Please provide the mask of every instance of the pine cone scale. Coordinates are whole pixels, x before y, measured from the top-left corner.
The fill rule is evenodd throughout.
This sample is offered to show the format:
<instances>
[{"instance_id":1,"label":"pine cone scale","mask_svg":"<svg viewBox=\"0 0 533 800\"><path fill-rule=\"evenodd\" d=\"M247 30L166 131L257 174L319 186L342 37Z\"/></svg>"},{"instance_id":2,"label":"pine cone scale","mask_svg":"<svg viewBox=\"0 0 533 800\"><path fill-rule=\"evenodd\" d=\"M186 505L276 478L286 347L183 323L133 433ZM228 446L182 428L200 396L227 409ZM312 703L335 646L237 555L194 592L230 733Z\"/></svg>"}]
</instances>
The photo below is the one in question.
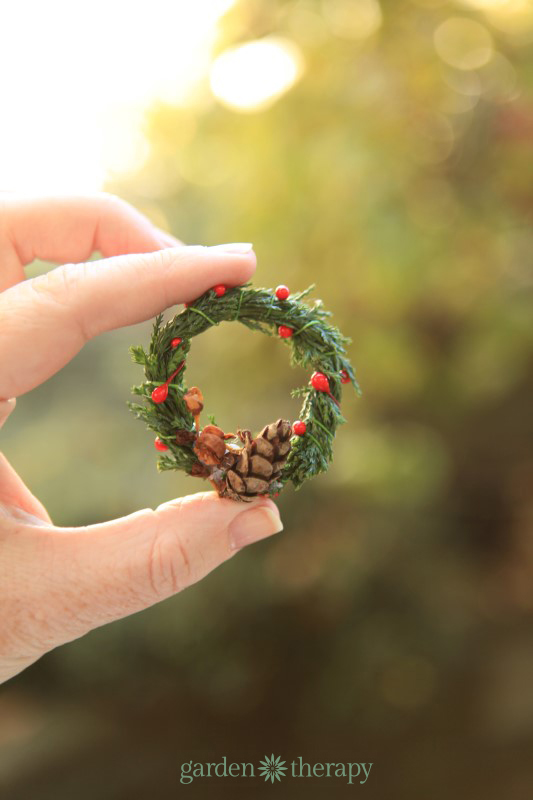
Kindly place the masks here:
<instances>
[{"instance_id":1,"label":"pine cone scale","mask_svg":"<svg viewBox=\"0 0 533 800\"><path fill-rule=\"evenodd\" d=\"M250 460L250 473L259 476L268 478L272 475L273 469L272 462L259 455L253 455Z\"/></svg>"},{"instance_id":2,"label":"pine cone scale","mask_svg":"<svg viewBox=\"0 0 533 800\"><path fill-rule=\"evenodd\" d=\"M271 458L274 454L274 445L269 441L261 437L257 437L254 441L255 447L255 452L266 457L267 458Z\"/></svg>"},{"instance_id":3,"label":"pine cone scale","mask_svg":"<svg viewBox=\"0 0 533 800\"><path fill-rule=\"evenodd\" d=\"M267 491L269 486L269 482L263 479L252 476L245 480L247 495L255 495L263 493Z\"/></svg>"},{"instance_id":4,"label":"pine cone scale","mask_svg":"<svg viewBox=\"0 0 533 800\"><path fill-rule=\"evenodd\" d=\"M246 486L242 477L238 473L233 470L229 470L226 475L226 479L229 484L234 491L238 494L244 494L246 491Z\"/></svg>"}]
</instances>

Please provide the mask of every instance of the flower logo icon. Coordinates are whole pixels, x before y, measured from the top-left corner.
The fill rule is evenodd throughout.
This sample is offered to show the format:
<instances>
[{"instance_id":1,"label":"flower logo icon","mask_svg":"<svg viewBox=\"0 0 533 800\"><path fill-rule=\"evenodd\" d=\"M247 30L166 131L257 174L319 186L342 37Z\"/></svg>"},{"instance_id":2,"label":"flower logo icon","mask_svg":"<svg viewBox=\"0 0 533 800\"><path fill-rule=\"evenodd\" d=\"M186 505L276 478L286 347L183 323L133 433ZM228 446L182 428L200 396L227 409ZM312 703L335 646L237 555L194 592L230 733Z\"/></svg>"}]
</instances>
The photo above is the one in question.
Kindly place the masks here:
<instances>
[{"instance_id":1,"label":"flower logo icon","mask_svg":"<svg viewBox=\"0 0 533 800\"><path fill-rule=\"evenodd\" d=\"M276 778L279 782L283 776L284 778L287 768L283 766L286 762L279 756L275 759L273 753L269 759L266 755L264 760L259 762L261 765L259 769L260 774L265 777L265 781L271 780L272 784Z\"/></svg>"}]
</instances>

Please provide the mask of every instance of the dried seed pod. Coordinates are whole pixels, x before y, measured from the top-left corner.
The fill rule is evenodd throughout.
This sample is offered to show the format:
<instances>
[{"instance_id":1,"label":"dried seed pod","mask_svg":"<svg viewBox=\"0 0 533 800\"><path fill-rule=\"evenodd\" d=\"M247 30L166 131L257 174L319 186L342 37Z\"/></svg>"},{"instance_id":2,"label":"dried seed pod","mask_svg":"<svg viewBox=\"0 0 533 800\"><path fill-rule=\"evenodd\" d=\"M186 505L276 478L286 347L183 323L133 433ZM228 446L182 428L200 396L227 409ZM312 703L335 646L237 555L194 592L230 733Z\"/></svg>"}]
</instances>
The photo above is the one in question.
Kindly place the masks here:
<instances>
[{"instance_id":1,"label":"dried seed pod","mask_svg":"<svg viewBox=\"0 0 533 800\"><path fill-rule=\"evenodd\" d=\"M192 387L183 395L183 399L188 409L193 414L196 430L199 431L200 427L199 417L204 405L204 399L201 390L197 387Z\"/></svg>"},{"instance_id":2,"label":"dried seed pod","mask_svg":"<svg viewBox=\"0 0 533 800\"><path fill-rule=\"evenodd\" d=\"M202 434L213 434L220 437L222 440L226 436L221 428L217 426L212 424L207 424L202 430Z\"/></svg>"},{"instance_id":3,"label":"dried seed pod","mask_svg":"<svg viewBox=\"0 0 533 800\"><path fill-rule=\"evenodd\" d=\"M222 438L214 434L201 432L196 441L193 449L200 461L207 465L212 466L219 464L226 451L225 443Z\"/></svg>"},{"instance_id":4,"label":"dried seed pod","mask_svg":"<svg viewBox=\"0 0 533 800\"><path fill-rule=\"evenodd\" d=\"M180 429L176 431L175 438L177 444L181 446L190 446L196 440L197 434L193 431L189 431L184 429Z\"/></svg>"},{"instance_id":5,"label":"dried seed pod","mask_svg":"<svg viewBox=\"0 0 533 800\"><path fill-rule=\"evenodd\" d=\"M210 476L210 471L208 467L203 464L199 462L194 462L192 466L190 471L190 475L196 477L206 478Z\"/></svg>"},{"instance_id":6,"label":"dried seed pod","mask_svg":"<svg viewBox=\"0 0 533 800\"><path fill-rule=\"evenodd\" d=\"M192 387L183 395L183 399L189 411L195 416L199 415L203 409L204 403L202 392L198 387Z\"/></svg>"}]
</instances>

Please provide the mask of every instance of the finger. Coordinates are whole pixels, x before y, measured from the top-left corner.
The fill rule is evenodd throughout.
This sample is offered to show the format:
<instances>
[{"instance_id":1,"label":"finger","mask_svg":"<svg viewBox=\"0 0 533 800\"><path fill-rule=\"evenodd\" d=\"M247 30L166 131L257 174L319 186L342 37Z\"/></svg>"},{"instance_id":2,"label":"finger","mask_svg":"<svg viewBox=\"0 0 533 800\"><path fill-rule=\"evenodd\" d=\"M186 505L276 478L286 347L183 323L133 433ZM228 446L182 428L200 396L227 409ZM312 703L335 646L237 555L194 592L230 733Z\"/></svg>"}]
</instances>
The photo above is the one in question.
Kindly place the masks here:
<instances>
[{"instance_id":1,"label":"finger","mask_svg":"<svg viewBox=\"0 0 533 800\"><path fill-rule=\"evenodd\" d=\"M75 196L39 197L15 193L0 193L0 232L7 244L3 249L2 262L0 266L0 291L24 279L23 267L37 258L58 263L85 261L96 250L106 257L123 254L150 252L177 244L171 236L160 231L146 217L131 206L114 195L103 193Z\"/></svg>"},{"instance_id":2,"label":"finger","mask_svg":"<svg viewBox=\"0 0 533 800\"><path fill-rule=\"evenodd\" d=\"M154 253L119 256L105 260L76 265L70 264L55 269L34 279L22 282L0 294L0 398L18 396L30 390L56 372L76 354L87 340L105 331L146 320L171 305L192 300L215 284L238 285L249 279L255 268L256 261L250 245L247 252L233 252L223 248L185 247L162 250Z\"/></svg>"},{"instance_id":3,"label":"finger","mask_svg":"<svg viewBox=\"0 0 533 800\"><path fill-rule=\"evenodd\" d=\"M0 504L20 510L39 518L41 520L51 524L51 520L45 508L24 483L10 464L4 455L0 452Z\"/></svg>"},{"instance_id":4,"label":"finger","mask_svg":"<svg viewBox=\"0 0 533 800\"><path fill-rule=\"evenodd\" d=\"M141 610L174 594L198 581L245 546L282 530L278 509L270 499L260 497L248 505L221 498L210 492L189 496L163 504L155 510L147 509L118 520L81 529L44 528L20 525L16 535L5 538L4 556L0 563L0 584L15 575L16 588L11 590L12 602L5 615L18 643L17 658L35 659L36 655L79 636L96 627Z\"/></svg>"}]
</instances>

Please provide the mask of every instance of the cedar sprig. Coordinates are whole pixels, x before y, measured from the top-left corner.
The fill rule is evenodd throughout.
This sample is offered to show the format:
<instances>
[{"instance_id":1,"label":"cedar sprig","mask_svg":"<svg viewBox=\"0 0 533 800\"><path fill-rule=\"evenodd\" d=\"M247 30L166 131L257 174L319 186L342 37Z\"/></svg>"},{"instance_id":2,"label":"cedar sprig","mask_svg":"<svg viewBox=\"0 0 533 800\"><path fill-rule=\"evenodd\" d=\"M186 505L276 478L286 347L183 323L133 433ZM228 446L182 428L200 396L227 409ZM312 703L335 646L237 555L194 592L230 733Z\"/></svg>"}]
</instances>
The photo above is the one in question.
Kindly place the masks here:
<instances>
[{"instance_id":1,"label":"cedar sprig","mask_svg":"<svg viewBox=\"0 0 533 800\"><path fill-rule=\"evenodd\" d=\"M347 356L346 347L351 341L329 322L332 313L325 310L321 301L317 300L310 306L302 301L315 289L313 285L280 301L272 289L254 288L249 284L241 286L227 289L223 297L217 297L213 290L209 290L164 325L162 314L156 317L148 353L139 345L130 348L133 361L144 367L145 381L131 391L144 400L144 404L128 403L132 412L157 434L169 449L158 461L158 470L180 469L189 473L198 460L191 447L178 445L174 437L177 429L194 430L194 420L182 397L187 389L185 380L186 360L192 338L223 321L237 321L251 329L276 337L279 324L294 329L294 335L282 341L289 347L291 365L328 375L331 394L340 403L342 389L340 375L344 369L356 393L360 393L354 370ZM290 452L278 482L284 485L290 480L297 489L307 480L326 470L333 457L332 447L337 426L345 422L338 405L330 396L307 385L293 390L291 396L304 398L299 418L307 424L305 436L292 438ZM151 398L152 389L162 384L183 361L183 367L169 386L169 394L165 403L155 404ZM183 339L177 348L172 348L171 342L176 337Z\"/></svg>"}]
</instances>

